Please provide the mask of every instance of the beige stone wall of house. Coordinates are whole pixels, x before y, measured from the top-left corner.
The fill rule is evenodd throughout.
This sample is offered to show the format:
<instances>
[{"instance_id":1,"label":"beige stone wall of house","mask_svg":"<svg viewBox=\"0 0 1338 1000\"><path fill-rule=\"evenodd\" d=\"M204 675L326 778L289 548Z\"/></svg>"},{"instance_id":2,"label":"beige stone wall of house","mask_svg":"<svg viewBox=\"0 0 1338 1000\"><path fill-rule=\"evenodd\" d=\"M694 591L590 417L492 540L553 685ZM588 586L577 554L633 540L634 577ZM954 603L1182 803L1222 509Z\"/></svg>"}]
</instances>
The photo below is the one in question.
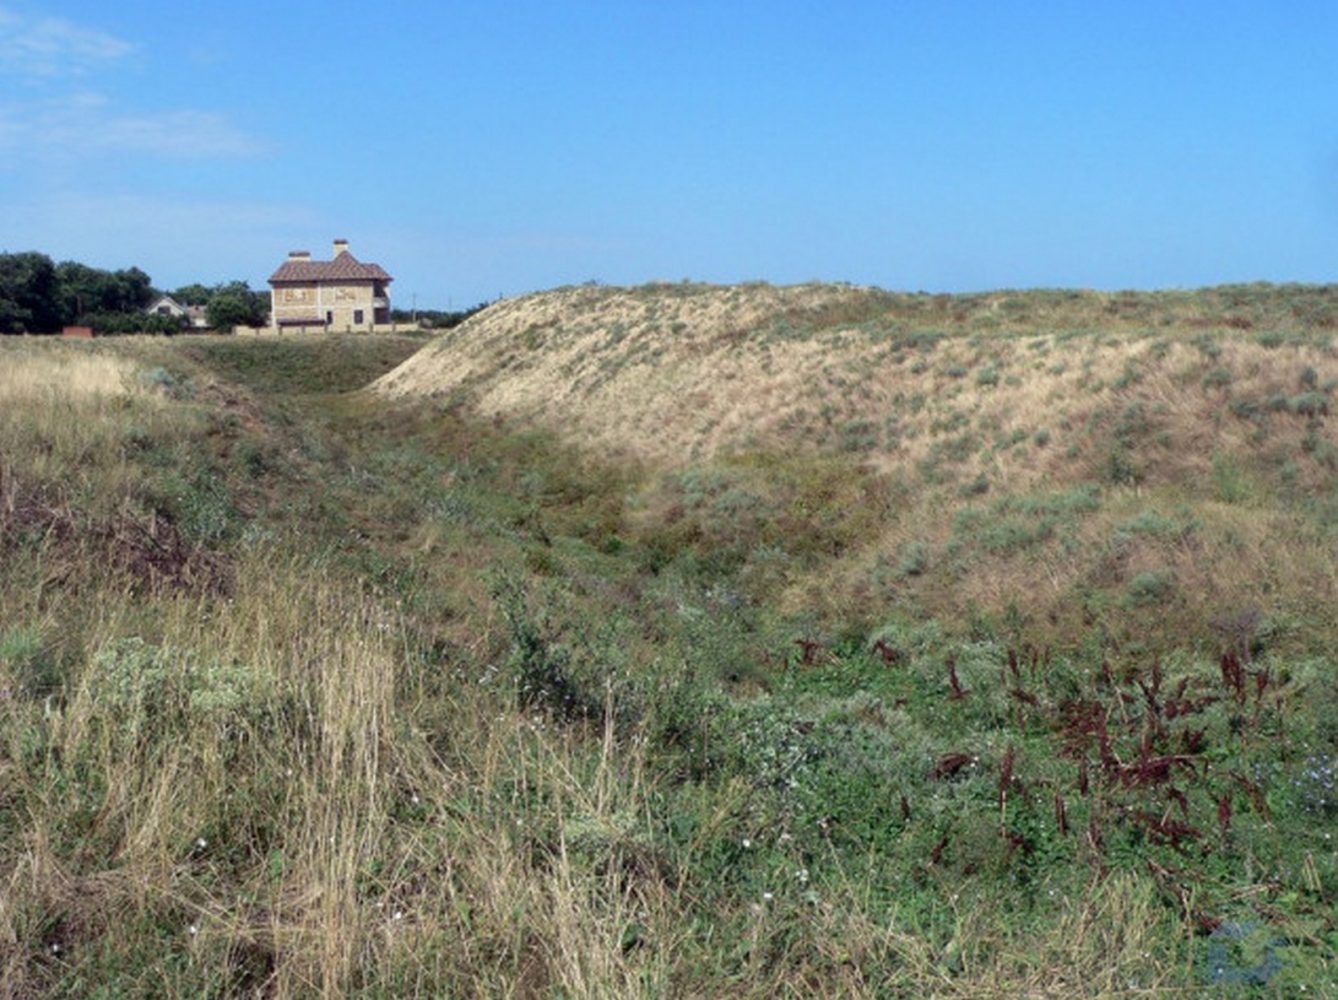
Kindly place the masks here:
<instances>
[{"instance_id":1,"label":"beige stone wall of house","mask_svg":"<svg viewBox=\"0 0 1338 1000\"><path fill-rule=\"evenodd\" d=\"M372 284L367 283L327 286L319 288L320 302L320 314L326 318L329 328L336 331L370 329L375 320Z\"/></svg>"},{"instance_id":2,"label":"beige stone wall of house","mask_svg":"<svg viewBox=\"0 0 1338 1000\"><path fill-rule=\"evenodd\" d=\"M272 289L271 324L276 326L285 320L311 318L320 315L317 311L318 289L316 284L313 282L300 285L287 285Z\"/></svg>"},{"instance_id":3,"label":"beige stone wall of house","mask_svg":"<svg viewBox=\"0 0 1338 1000\"><path fill-rule=\"evenodd\" d=\"M378 288L371 281L334 285L322 282L294 286L286 285L272 289L271 325L276 326L301 319L314 319L337 331L368 330L388 319L388 299L384 289Z\"/></svg>"}]
</instances>

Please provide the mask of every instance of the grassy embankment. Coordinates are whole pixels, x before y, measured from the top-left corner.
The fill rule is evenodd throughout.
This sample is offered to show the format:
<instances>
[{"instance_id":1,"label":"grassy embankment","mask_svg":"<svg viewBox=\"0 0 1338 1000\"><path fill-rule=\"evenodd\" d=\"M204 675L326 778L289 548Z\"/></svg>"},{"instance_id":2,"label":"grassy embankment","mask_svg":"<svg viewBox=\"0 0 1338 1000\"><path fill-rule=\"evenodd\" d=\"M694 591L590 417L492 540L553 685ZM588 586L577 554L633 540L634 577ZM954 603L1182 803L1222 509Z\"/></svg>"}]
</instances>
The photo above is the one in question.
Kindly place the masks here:
<instances>
[{"instance_id":1,"label":"grassy embankment","mask_svg":"<svg viewBox=\"0 0 1338 1000\"><path fill-rule=\"evenodd\" d=\"M775 408L813 414L698 453L644 447L625 409L621 443L596 448L598 406L494 418L483 371L437 400L388 402L351 390L382 373L417 345L355 338L305 344L191 339L74 344L0 341L0 990L25 995L1122 995L1255 976L1265 996L1335 993L1335 713L1330 380L1338 373L1322 316L1265 328L1157 326L1164 302L1142 317L1065 337L1033 316L1014 328L976 330L971 300L951 300L941 326L842 311L789 316L783 342L743 329L714 360L722 374L763 344L856 341L839 363L870 366L822 389L830 414L777 395ZM876 412L878 433L845 431Z\"/></svg>"}]
</instances>

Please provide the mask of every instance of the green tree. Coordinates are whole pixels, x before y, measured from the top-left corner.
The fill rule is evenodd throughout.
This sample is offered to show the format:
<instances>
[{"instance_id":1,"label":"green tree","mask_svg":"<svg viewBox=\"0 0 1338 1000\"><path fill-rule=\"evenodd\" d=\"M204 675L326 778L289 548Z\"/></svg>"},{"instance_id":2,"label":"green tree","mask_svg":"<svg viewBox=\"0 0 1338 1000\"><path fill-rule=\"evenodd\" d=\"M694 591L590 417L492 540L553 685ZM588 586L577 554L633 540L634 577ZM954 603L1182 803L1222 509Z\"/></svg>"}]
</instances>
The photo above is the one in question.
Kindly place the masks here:
<instances>
[{"instance_id":1,"label":"green tree","mask_svg":"<svg viewBox=\"0 0 1338 1000\"><path fill-rule=\"evenodd\" d=\"M92 315L127 314L140 313L152 300L154 293L149 275L136 267L114 271L99 269L74 261L65 261L55 267L56 275L59 284L62 321L68 323Z\"/></svg>"},{"instance_id":2,"label":"green tree","mask_svg":"<svg viewBox=\"0 0 1338 1000\"><path fill-rule=\"evenodd\" d=\"M209 300L215 293L215 289L197 282L183 286L170 293L175 300L183 305L190 306L206 306Z\"/></svg>"},{"instance_id":3,"label":"green tree","mask_svg":"<svg viewBox=\"0 0 1338 1000\"><path fill-rule=\"evenodd\" d=\"M54 265L48 256L35 252L0 254L0 333L50 333L59 330L63 321L58 282Z\"/></svg>"},{"instance_id":4,"label":"green tree","mask_svg":"<svg viewBox=\"0 0 1338 1000\"><path fill-rule=\"evenodd\" d=\"M216 286L206 305L206 315L209 325L216 329L229 329L236 326L260 326L265 324L269 305L269 295L251 290L244 281L234 281Z\"/></svg>"}]
</instances>

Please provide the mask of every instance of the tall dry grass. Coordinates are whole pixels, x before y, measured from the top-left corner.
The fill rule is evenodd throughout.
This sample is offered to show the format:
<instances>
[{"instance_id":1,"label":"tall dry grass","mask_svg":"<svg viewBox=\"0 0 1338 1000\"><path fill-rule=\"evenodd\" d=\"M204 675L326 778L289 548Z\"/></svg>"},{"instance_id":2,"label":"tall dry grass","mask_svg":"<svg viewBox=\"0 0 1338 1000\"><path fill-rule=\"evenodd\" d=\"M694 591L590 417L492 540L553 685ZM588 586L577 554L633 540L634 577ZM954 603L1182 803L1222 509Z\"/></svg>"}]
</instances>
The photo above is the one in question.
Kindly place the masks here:
<instances>
[{"instance_id":1,"label":"tall dry grass","mask_svg":"<svg viewBox=\"0 0 1338 1000\"><path fill-rule=\"evenodd\" d=\"M126 426L136 424L146 433L163 425L164 397L144 377L145 365L120 354L83 345L44 341L33 343L26 340L20 344L0 344L0 467L22 466L26 480L47 483L66 477L70 469L103 468L114 477L112 466L121 465L122 481L129 473L120 461Z\"/></svg>"},{"instance_id":2,"label":"tall dry grass","mask_svg":"<svg viewBox=\"0 0 1338 1000\"><path fill-rule=\"evenodd\" d=\"M108 353L97 353L81 346L48 342L33 345L26 342L19 348L6 346L3 353L4 364L0 369L0 400L7 406L32 407L60 407L83 400L142 394L145 390L135 382L137 366L125 357Z\"/></svg>"},{"instance_id":3,"label":"tall dry grass","mask_svg":"<svg viewBox=\"0 0 1338 1000\"><path fill-rule=\"evenodd\" d=\"M58 949L65 978L119 950L131 965L122 986L183 996L211 977L230 989L280 996L414 995L627 996L665 982L672 955L657 949L625 949L624 931L634 924L667 941L674 905L669 887L648 868L600 867L590 853L614 856L647 817L641 758L614 744L611 715L592 756L580 735L550 728L484 688L464 684L431 706L434 718L449 718L450 732L427 732L416 723L406 632L398 616L304 561L259 552L238 569L236 592L227 602L185 595L163 601L150 621L128 596L104 593L100 619L71 650L67 697L24 705L6 696L0 750L9 806L26 818L0 852L0 960L7 997L42 992L48 971L26 948L39 939ZM0 658L0 689L18 691L20 681ZM552 850L552 863L535 868L532 854Z\"/></svg>"}]
</instances>

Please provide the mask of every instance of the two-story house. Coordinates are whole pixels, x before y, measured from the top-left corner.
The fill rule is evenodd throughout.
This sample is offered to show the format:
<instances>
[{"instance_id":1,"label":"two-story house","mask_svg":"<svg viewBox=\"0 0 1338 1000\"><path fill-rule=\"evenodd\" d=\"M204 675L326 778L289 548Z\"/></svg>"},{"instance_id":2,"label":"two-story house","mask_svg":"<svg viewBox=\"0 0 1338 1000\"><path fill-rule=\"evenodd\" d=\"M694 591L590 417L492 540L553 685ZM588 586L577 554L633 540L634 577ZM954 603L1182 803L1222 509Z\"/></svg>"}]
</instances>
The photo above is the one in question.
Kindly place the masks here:
<instances>
[{"instance_id":1,"label":"two-story house","mask_svg":"<svg viewBox=\"0 0 1338 1000\"><path fill-rule=\"evenodd\" d=\"M294 251L269 279L272 290L271 326L276 329L372 330L375 325L390 322L390 304L388 288L392 278L380 265L360 262L350 253L347 239L334 240L332 261L313 261L309 251Z\"/></svg>"}]
</instances>

